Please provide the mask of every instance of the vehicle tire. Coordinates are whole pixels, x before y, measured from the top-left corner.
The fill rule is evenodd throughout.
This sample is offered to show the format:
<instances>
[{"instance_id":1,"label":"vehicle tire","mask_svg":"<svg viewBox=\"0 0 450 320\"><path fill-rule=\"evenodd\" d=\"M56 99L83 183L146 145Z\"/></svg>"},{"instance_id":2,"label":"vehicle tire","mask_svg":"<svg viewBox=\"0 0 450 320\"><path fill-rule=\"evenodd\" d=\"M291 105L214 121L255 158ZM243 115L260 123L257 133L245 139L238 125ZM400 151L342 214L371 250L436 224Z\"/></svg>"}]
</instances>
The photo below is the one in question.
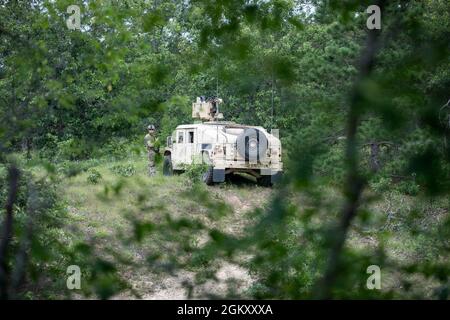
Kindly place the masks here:
<instances>
[{"instance_id":1,"label":"vehicle tire","mask_svg":"<svg viewBox=\"0 0 450 320\"><path fill-rule=\"evenodd\" d=\"M212 166L208 166L207 170L202 174L202 181L207 185L213 185L213 168Z\"/></svg>"},{"instance_id":2,"label":"vehicle tire","mask_svg":"<svg viewBox=\"0 0 450 320\"><path fill-rule=\"evenodd\" d=\"M170 155L166 155L165 157L164 155L163 168L163 175L166 176L172 176L173 174L173 169L172 165L171 156Z\"/></svg>"},{"instance_id":3,"label":"vehicle tire","mask_svg":"<svg viewBox=\"0 0 450 320\"><path fill-rule=\"evenodd\" d=\"M268 142L267 138L264 133L259 130L252 128L248 128L237 137L237 150L240 155L247 161L252 160L261 160L265 158L268 146Z\"/></svg>"},{"instance_id":4,"label":"vehicle tire","mask_svg":"<svg viewBox=\"0 0 450 320\"><path fill-rule=\"evenodd\" d=\"M269 175L264 175L257 179L258 186L259 185L265 187L271 187L273 184L271 180L271 176Z\"/></svg>"}]
</instances>

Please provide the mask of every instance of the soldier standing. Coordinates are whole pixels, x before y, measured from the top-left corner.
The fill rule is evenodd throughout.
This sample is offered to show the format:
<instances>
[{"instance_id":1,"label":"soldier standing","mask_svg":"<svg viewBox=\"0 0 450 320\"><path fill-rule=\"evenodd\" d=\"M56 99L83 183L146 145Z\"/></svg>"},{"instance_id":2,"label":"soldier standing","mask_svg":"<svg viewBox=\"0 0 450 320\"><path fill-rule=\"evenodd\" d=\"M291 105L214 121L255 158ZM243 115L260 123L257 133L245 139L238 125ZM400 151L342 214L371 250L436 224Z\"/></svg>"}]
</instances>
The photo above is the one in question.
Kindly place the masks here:
<instances>
[{"instance_id":1,"label":"soldier standing","mask_svg":"<svg viewBox=\"0 0 450 320\"><path fill-rule=\"evenodd\" d=\"M145 146L148 152L148 162L149 160L148 168L148 172L149 176L154 176L156 172L155 167L156 143L155 130L155 126L151 124L147 127L148 132L149 133L145 135L144 140Z\"/></svg>"}]
</instances>

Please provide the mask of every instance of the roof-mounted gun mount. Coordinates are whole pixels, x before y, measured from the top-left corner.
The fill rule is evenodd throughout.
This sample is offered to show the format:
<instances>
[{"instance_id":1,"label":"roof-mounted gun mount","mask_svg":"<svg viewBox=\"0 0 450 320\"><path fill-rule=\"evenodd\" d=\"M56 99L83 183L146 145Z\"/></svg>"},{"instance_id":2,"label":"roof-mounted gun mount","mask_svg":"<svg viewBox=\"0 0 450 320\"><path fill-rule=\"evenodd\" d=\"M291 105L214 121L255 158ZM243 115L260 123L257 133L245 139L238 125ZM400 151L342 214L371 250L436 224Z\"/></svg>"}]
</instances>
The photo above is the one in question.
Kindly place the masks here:
<instances>
[{"instance_id":1,"label":"roof-mounted gun mount","mask_svg":"<svg viewBox=\"0 0 450 320\"><path fill-rule=\"evenodd\" d=\"M223 114L219 112L219 106L223 101L222 99L214 97L205 98L204 96L199 96L196 100L192 105L192 118L207 121L213 121L223 119Z\"/></svg>"}]
</instances>

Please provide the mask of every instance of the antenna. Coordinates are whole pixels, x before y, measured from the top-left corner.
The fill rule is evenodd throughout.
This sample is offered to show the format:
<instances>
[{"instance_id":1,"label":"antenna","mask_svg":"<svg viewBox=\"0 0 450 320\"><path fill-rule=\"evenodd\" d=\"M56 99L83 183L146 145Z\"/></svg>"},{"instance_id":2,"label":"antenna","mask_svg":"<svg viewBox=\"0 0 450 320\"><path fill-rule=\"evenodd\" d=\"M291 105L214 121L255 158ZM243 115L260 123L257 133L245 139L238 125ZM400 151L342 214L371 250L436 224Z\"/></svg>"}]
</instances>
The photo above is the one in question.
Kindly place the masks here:
<instances>
[{"instance_id":1,"label":"antenna","mask_svg":"<svg viewBox=\"0 0 450 320\"><path fill-rule=\"evenodd\" d=\"M219 69L217 64L216 75L216 98L220 97L219 96L219 86L218 82L219 74Z\"/></svg>"},{"instance_id":2,"label":"antenna","mask_svg":"<svg viewBox=\"0 0 450 320\"><path fill-rule=\"evenodd\" d=\"M220 98L219 97L219 66L217 62L216 67L216 99ZM220 112L219 107L219 103L216 104L217 109L217 113L219 113Z\"/></svg>"},{"instance_id":3,"label":"antenna","mask_svg":"<svg viewBox=\"0 0 450 320\"><path fill-rule=\"evenodd\" d=\"M271 121L270 128L272 131L273 127L274 109L274 81L273 64L272 66L272 77L271 86L272 84L271 93Z\"/></svg>"}]
</instances>

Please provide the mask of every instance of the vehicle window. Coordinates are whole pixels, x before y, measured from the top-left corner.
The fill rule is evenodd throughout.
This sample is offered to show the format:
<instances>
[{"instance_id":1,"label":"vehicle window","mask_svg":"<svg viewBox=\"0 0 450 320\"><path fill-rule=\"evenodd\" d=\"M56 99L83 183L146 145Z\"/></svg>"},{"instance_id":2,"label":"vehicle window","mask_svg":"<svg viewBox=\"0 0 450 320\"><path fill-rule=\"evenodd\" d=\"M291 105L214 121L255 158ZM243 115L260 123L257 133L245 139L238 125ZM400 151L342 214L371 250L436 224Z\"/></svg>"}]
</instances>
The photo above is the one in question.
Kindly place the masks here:
<instances>
[{"instance_id":1,"label":"vehicle window","mask_svg":"<svg viewBox=\"0 0 450 320\"><path fill-rule=\"evenodd\" d=\"M183 143L184 141L184 132L180 131L179 133L178 131L178 142L176 143Z\"/></svg>"},{"instance_id":2,"label":"vehicle window","mask_svg":"<svg viewBox=\"0 0 450 320\"><path fill-rule=\"evenodd\" d=\"M189 131L188 134L188 143L194 143L194 133L193 131Z\"/></svg>"}]
</instances>

